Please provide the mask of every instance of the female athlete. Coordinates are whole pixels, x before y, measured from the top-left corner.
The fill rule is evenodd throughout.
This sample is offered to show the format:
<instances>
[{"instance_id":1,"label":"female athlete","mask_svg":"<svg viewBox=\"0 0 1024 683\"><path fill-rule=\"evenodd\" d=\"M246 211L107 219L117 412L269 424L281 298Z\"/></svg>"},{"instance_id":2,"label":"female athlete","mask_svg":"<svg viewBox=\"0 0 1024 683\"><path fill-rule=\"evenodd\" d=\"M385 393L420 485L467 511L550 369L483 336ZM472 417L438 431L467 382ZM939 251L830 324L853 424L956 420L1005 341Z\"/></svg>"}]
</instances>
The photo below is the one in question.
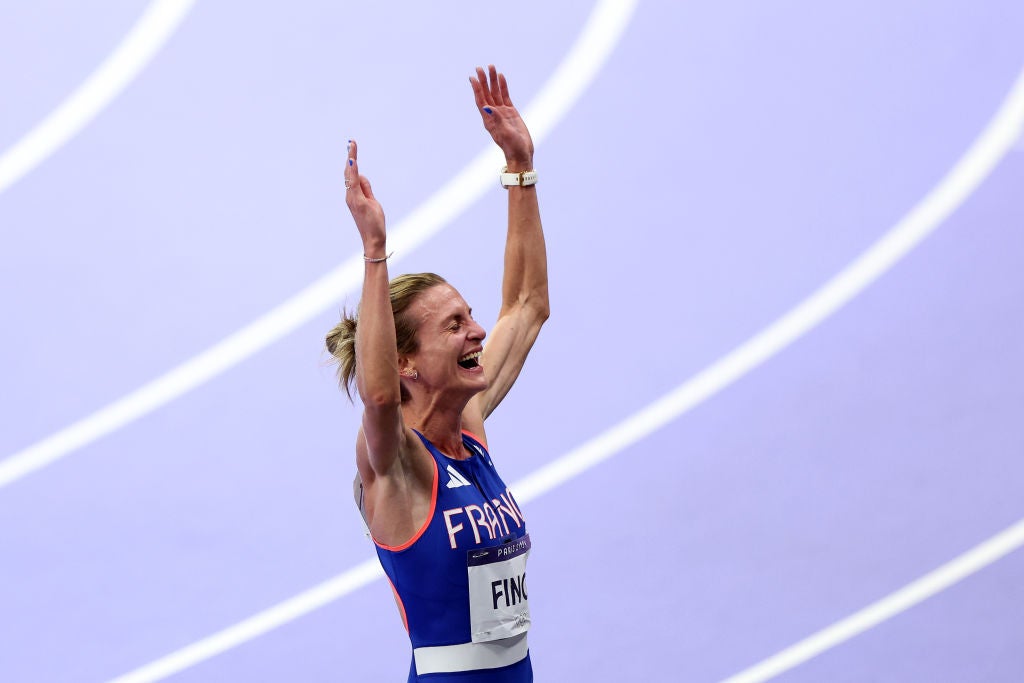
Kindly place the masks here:
<instances>
[{"instance_id":1,"label":"female athlete","mask_svg":"<svg viewBox=\"0 0 1024 683\"><path fill-rule=\"evenodd\" d=\"M345 172L346 199L364 247L365 272L358 317L348 316L326 336L327 347L338 362L341 384L349 392L353 380L365 409L356 441L356 497L395 595L414 652L408 681L516 682L533 680L527 637L530 621L526 566L531 543L521 509L496 470L488 449L485 422L512 387L549 312L545 246L539 212L531 135L509 96L506 78L491 65L487 72L479 67L470 82L485 128L505 155L506 167L499 178L508 191L508 223L500 311L485 348L485 333L459 292L439 276L429 273L402 275L389 281L385 215L366 177L359 174L357 143L351 141Z\"/></svg>"}]
</instances>

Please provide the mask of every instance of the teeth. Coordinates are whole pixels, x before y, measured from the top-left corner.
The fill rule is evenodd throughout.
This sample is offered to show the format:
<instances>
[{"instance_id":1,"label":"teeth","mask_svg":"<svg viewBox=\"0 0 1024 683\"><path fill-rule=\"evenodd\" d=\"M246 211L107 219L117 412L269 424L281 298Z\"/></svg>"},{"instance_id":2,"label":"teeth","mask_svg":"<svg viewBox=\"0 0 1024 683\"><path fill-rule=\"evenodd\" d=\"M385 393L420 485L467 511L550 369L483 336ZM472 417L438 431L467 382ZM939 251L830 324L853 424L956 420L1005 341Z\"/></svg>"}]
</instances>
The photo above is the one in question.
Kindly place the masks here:
<instances>
[{"instance_id":1,"label":"teeth","mask_svg":"<svg viewBox=\"0 0 1024 683\"><path fill-rule=\"evenodd\" d=\"M460 358L458 362L464 362L469 360L474 359L478 360L482 352L478 351L473 353L468 354Z\"/></svg>"}]
</instances>

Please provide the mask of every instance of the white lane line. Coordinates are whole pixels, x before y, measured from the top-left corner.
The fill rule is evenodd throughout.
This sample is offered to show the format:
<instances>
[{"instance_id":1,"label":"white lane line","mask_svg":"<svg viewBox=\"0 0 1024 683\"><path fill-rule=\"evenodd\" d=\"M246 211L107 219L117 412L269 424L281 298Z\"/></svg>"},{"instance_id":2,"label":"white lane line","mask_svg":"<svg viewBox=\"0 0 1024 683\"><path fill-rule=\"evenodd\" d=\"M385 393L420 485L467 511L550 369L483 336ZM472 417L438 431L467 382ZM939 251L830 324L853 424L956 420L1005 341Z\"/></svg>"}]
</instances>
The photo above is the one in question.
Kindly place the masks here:
<instances>
[{"instance_id":1,"label":"white lane line","mask_svg":"<svg viewBox=\"0 0 1024 683\"><path fill-rule=\"evenodd\" d=\"M89 124L121 91L137 77L175 32L193 5L195 0L154 0L114 50L80 86L75 90L53 111L0 157L0 194L32 170Z\"/></svg>"},{"instance_id":2,"label":"white lane line","mask_svg":"<svg viewBox=\"0 0 1024 683\"><path fill-rule=\"evenodd\" d=\"M893 617L951 586L1024 545L1024 519L1020 521L943 565L876 602L787 648L751 667L726 679L721 683L759 683L770 679Z\"/></svg>"},{"instance_id":3,"label":"white lane line","mask_svg":"<svg viewBox=\"0 0 1024 683\"><path fill-rule=\"evenodd\" d=\"M337 300L358 289L362 281L363 264L361 256L355 255L274 309L223 340L107 406L16 453L0 462L0 488L52 463L151 412L221 374L337 304ZM595 77L622 36L632 16L638 0L602 0L596 4L571 49L524 112L536 142L540 142L566 114ZM501 152L491 144L451 180L389 232L389 246L395 250L395 264L441 230L487 192L495 189L494 174L502 163Z\"/></svg>"},{"instance_id":4,"label":"white lane line","mask_svg":"<svg viewBox=\"0 0 1024 683\"><path fill-rule=\"evenodd\" d=\"M161 680L237 646L254 639L282 625L292 621L364 586L383 576L378 559L374 557L337 576L232 626L205 638L133 671L113 679L108 683L148 683Z\"/></svg>"},{"instance_id":5,"label":"white lane line","mask_svg":"<svg viewBox=\"0 0 1024 683\"><path fill-rule=\"evenodd\" d=\"M525 504L636 443L726 387L803 335L872 283L933 230L984 180L1014 143L1017 131L1024 122L1024 76L1022 72L997 114L967 152L931 192L873 246L804 301L754 337L665 396L592 439L513 484L517 499ZM114 683L147 683L161 679L239 645L340 598L384 575L375 559L370 559L300 594L247 619L109 682ZM989 553L986 564L1001 557ZM975 563L972 572L985 565ZM1018 547L1023 539L1014 537Z\"/></svg>"}]
</instances>

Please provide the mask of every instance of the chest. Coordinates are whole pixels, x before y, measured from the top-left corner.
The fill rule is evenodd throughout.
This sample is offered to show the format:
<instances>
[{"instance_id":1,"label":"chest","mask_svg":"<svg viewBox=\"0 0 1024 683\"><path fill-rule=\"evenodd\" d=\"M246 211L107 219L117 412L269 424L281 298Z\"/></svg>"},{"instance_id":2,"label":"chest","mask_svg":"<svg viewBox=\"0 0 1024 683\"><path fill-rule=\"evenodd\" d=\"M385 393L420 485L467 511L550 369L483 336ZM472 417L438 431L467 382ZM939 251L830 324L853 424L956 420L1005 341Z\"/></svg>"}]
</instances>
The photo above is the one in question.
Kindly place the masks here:
<instances>
[{"instance_id":1,"label":"chest","mask_svg":"<svg viewBox=\"0 0 1024 683\"><path fill-rule=\"evenodd\" d=\"M487 457L481 456L464 461L444 460L438 463L438 489L435 518L446 533L449 546L454 550L493 545L523 536L526 532L525 519L511 492L500 477Z\"/></svg>"}]
</instances>

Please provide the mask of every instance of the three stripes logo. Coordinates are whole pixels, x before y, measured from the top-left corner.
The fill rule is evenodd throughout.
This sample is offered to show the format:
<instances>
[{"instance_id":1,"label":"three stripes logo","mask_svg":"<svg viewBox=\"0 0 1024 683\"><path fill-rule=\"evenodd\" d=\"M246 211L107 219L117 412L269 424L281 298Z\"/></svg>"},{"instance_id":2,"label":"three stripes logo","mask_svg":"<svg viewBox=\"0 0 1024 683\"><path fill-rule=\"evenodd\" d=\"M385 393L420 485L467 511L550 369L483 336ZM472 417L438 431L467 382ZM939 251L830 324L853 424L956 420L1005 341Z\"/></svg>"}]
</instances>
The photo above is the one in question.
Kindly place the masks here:
<instances>
[{"instance_id":1,"label":"three stripes logo","mask_svg":"<svg viewBox=\"0 0 1024 683\"><path fill-rule=\"evenodd\" d=\"M464 486L470 486L473 484L465 479L450 463L447 467L447 471L450 476L450 480L447 484L447 488L456 488Z\"/></svg>"}]
</instances>

